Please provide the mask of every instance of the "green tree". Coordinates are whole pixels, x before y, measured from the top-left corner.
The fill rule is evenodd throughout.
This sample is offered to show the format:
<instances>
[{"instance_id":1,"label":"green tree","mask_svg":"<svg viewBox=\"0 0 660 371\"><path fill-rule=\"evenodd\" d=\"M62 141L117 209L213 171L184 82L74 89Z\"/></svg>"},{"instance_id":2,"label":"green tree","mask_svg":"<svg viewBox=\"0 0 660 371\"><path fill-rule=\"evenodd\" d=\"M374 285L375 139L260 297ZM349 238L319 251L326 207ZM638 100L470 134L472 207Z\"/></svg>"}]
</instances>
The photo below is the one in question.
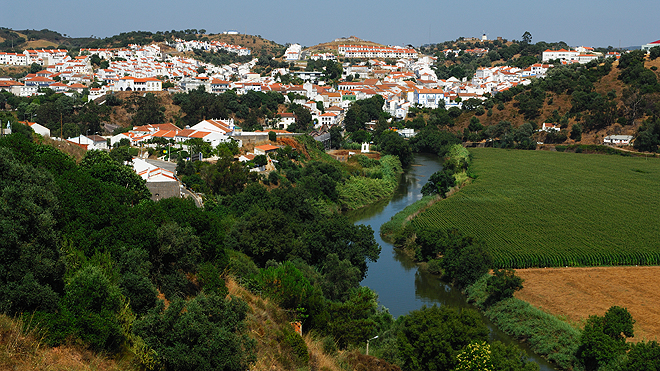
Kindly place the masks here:
<instances>
[{"instance_id":1,"label":"green tree","mask_svg":"<svg viewBox=\"0 0 660 371\"><path fill-rule=\"evenodd\" d=\"M63 313L61 319L65 324L69 326L72 333L96 350L116 351L124 340L124 338L119 317L119 313L122 307L122 300L118 287L112 284L99 268L94 266L89 266L77 272L66 286L63 301Z\"/></svg>"},{"instance_id":2,"label":"green tree","mask_svg":"<svg viewBox=\"0 0 660 371\"><path fill-rule=\"evenodd\" d=\"M573 125L570 134L570 138L576 141L581 141L582 132L582 128L580 124L578 123L577 123Z\"/></svg>"},{"instance_id":3,"label":"green tree","mask_svg":"<svg viewBox=\"0 0 660 371\"><path fill-rule=\"evenodd\" d=\"M458 365L458 355L469 343L487 341L489 331L482 321L479 313L472 309L461 309L444 306L435 306L429 307L424 306L419 310L413 311L399 319L402 328L397 337L397 346L403 369L412 371L431 370L451 370Z\"/></svg>"},{"instance_id":4,"label":"green tree","mask_svg":"<svg viewBox=\"0 0 660 371\"><path fill-rule=\"evenodd\" d=\"M410 144L397 133L391 130L387 130L381 133L377 139L377 143L381 152L385 154L397 155L403 167L406 167L411 164L414 158Z\"/></svg>"},{"instance_id":5,"label":"green tree","mask_svg":"<svg viewBox=\"0 0 660 371\"><path fill-rule=\"evenodd\" d=\"M132 195L131 202L136 203L141 200L150 198L151 192L147 189L145 180L135 173L131 167L113 159L114 158L121 160L125 157L115 153L112 157L109 153L103 151L93 150L87 152L80 165L81 169L87 171L92 177L115 185L131 191Z\"/></svg>"},{"instance_id":6,"label":"green tree","mask_svg":"<svg viewBox=\"0 0 660 371\"><path fill-rule=\"evenodd\" d=\"M244 301L236 297L226 299L219 296L201 294L189 301L174 299L167 308L160 302L159 306L134 324L134 330L157 355L158 362L168 370L213 370L244 371L255 360L254 349L254 341L248 337L245 323L248 307Z\"/></svg>"},{"instance_id":7,"label":"green tree","mask_svg":"<svg viewBox=\"0 0 660 371\"><path fill-rule=\"evenodd\" d=\"M660 46L654 46L656 47L652 47L649 51L649 58L650 60L654 60L659 57L660 57Z\"/></svg>"},{"instance_id":8,"label":"green tree","mask_svg":"<svg viewBox=\"0 0 660 371\"><path fill-rule=\"evenodd\" d=\"M456 230L448 230L447 233L451 238L451 244L445 247L444 252L444 256L441 262L441 266L447 279L454 282L459 288L464 288L471 284L488 272L492 265L492 259L485 246L484 242L462 234Z\"/></svg>"},{"instance_id":9,"label":"green tree","mask_svg":"<svg viewBox=\"0 0 660 371\"><path fill-rule=\"evenodd\" d=\"M527 31L526 30L522 36L522 40L524 44L531 44L532 40L532 36L530 32Z\"/></svg>"},{"instance_id":10,"label":"green tree","mask_svg":"<svg viewBox=\"0 0 660 371\"><path fill-rule=\"evenodd\" d=\"M329 132L331 136L331 147L334 148L339 148L343 139L342 133L342 129L338 126L334 126L330 128Z\"/></svg>"},{"instance_id":11,"label":"green tree","mask_svg":"<svg viewBox=\"0 0 660 371\"><path fill-rule=\"evenodd\" d=\"M458 363L454 371L477 371L492 370L493 366L490 347L490 344L483 342L475 342L467 345L457 356Z\"/></svg>"},{"instance_id":12,"label":"green tree","mask_svg":"<svg viewBox=\"0 0 660 371\"><path fill-rule=\"evenodd\" d=\"M486 302L487 306L493 304L501 300L512 297L515 292L522 289L524 280L520 277L515 275L515 271L512 269L493 269L493 276L488 278L486 292L487 290L488 296Z\"/></svg>"},{"instance_id":13,"label":"green tree","mask_svg":"<svg viewBox=\"0 0 660 371\"><path fill-rule=\"evenodd\" d=\"M655 371L660 370L660 345L655 341L650 341L648 342L640 342L636 344L632 344L626 358L621 368L625 371Z\"/></svg>"},{"instance_id":14,"label":"green tree","mask_svg":"<svg viewBox=\"0 0 660 371\"><path fill-rule=\"evenodd\" d=\"M164 113L165 109L160 102L160 98L152 93L146 93L145 95L136 97L135 104L135 113L132 118L132 124L136 126L151 124L161 124L165 122L165 117Z\"/></svg>"},{"instance_id":15,"label":"green tree","mask_svg":"<svg viewBox=\"0 0 660 371\"><path fill-rule=\"evenodd\" d=\"M364 344L366 340L374 336L377 328L377 323L374 317L378 314L377 294L367 287L359 287L352 290L349 295L349 299L344 302L337 302L331 303L328 312L328 321L326 325L326 330L337 342L340 348L345 348L348 346L356 346Z\"/></svg>"},{"instance_id":16,"label":"green tree","mask_svg":"<svg viewBox=\"0 0 660 371\"><path fill-rule=\"evenodd\" d=\"M448 169L443 169L443 170L436 172L429 177L429 181L422 187L421 192L424 196L432 195L437 194L444 198L446 197L446 193L453 187L455 186L455 179L452 170Z\"/></svg>"},{"instance_id":17,"label":"green tree","mask_svg":"<svg viewBox=\"0 0 660 371\"><path fill-rule=\"evenodd\" d=\"M35 311L55 311L58 306L59 295L62 291L64 268L60 256L59 249L62 239L57 227L58 216L61 210L57 196L57 186L51 174L41 166L37 167L19 162L12 151L4 146L12 144L27 151L26 155L45 154L19 134L13 134L0 140L0 201L0 273L0 311L11 314Z\"/></svg>"},{"instance_id":18,"label":"green tree","mask_svg":"<svg viewBox=\"0 0 660 371\"><path fill-rule=\"evenodd\" d=\"M617 361L626 354L629 348L625 338L634 336L633 327L635 321L626 309L618 306L613 306L606 312L604 317L593 315L588 318L580 339L580 346L577 353L578 358L584 365L587 371L596 370L610 362Z\"/></svg>"}]
</instances>

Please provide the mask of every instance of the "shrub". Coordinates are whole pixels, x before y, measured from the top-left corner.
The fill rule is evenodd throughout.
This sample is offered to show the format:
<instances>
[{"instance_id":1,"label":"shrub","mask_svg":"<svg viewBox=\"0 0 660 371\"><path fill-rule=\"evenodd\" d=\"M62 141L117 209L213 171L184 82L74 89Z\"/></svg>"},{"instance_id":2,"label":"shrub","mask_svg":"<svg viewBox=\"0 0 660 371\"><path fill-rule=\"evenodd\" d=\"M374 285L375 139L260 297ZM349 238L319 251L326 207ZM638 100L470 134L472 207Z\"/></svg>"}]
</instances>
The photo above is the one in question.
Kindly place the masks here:
<instances>
[{"instance_id":1,"label":"shrub","mask_svg":"<svg viewBox=\"0 0 660 371\"><path fill-rule=\"evenodd\" d=\"M248 307L244 301L235 297L226 299L212 294L206 295L202 293L189 301L174 299L166 310L162 302L145 317L135 322L134 330L137 335L141 336L147 346L151 347L156 352L158 362L168 370L217 370L243 371L255 360L254 351L254 341L247 336L245 323Z\"/></svg>"},{"instance_id":2,"label":"shrub","mask_svg":"<svg viewBox=\"0 0 660 371\"><path fill-rule=\"evenodd\" d=\"M90 266L77 272L65 287L65 296L63 300L63 312L61 318L62 323L69 326L69 332L80 339L94 350L116 351L124 339L118 317L122 304L119 289L113 285L98 267Z\"/></svg>"},{"instance_id":3,"label":"shrub","mask_svg":"<svg viewBox=\"0 0 660 371\"><path fill-rule=\"evenodd\" d=\"M501 300L512 297L515 292L523 288L523 279L520 277L515 275L515 271L512 269L495 269L493 272L494 275L489 278L487 282L487 291L489 295L486 301L486 305L490 305Z\"/></svg>"}]
</instances>

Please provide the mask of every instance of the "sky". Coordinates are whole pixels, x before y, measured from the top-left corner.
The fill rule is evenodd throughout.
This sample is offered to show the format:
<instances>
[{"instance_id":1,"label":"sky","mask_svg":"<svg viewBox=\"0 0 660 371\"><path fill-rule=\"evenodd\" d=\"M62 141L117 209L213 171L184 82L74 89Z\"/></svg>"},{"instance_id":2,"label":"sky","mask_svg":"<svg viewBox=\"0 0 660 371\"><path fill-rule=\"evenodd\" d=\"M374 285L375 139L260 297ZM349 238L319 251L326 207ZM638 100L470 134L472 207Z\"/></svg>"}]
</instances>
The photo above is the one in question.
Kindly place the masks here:
<instances>
[{"instance_id":1,"label":"sky","mask_svg":"<svg viewBox=\"0 0 660 371\"><path fill-rule=\"evenodd\" d=\"M125 0L100 1L90 0L8 0L0 13L0 26L17 30L28 29L50 29L72 37L107 37L123 32L204 29L209 33L218 33L229 30L252 35L258 35L281 44L294 43L309 46L343 37L353 36L387 45L411 45L418 46L466 37L479 37L485 32L489 40L500 36L509 40L520 40L526 30L532 34L532 42L565 42L571 46L614 47L638 46L660 39L660 0L627 0L573 1L565 0L527 1L517 0L493 1L420 0L407 2L391 0L337 0L331 1L309 0L245 0L237 1Z\"/></svg>"}]
</instances>

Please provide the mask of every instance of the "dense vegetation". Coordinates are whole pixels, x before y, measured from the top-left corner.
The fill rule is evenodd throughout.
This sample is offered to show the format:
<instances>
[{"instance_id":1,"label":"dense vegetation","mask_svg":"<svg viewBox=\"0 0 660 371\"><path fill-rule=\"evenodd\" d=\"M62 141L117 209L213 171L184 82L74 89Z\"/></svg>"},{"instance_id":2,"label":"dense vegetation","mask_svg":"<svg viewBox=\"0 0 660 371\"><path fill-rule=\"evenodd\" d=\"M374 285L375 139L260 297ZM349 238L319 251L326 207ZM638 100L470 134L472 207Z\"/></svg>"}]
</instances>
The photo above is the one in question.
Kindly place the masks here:
<instances>
[{"instance_id":1,"label":"dense vegetation","mask_svg":"<svg viewBox=\"0 0 660 371\"><path fill-rule=\"evenodd\" d=\"M242 121L241 128L247 131L262 130L267 120L274 120L278 112L279 105L284 103L284 97L281 93L269 92L260 92L250 91L243 95L237 95L235 91L230 90L222 94L207 93L202 87L187 93L178 93L173 95L173 103L181 107L181 110L185 115L177 120L177 124L181 126L193 126L205 119L226 119L233 117ZM303 131L308 127L304 127Z\"/></svg>"},{"instance_id":2,"label":"dense vegetation","mask_svg":"<svg viewBox=\"0 0 660 371\"><path fill-rule=\"evenodd\" d=\"M494 40L469 42L463 39L435 44L426 45L421 48L422 52L433 55L438 58L435 66L436 74L439 79L446 79L453 76L459 79L466 78L470 79L478 67L489 67L493 65L506 65L524 68L532 64L540 62L540 55L547 49L556 50L561 48L571 49L565 42L551 43L542 42L532 43L532 35L526 32L520 41ZM488 49L488 53L470 53L465 50L481 48ZM443 53L445 49L461 50L457 55L453 52Z\"/></svg>"},{"instance_id":3,"label":"dense vegetation","mask_svg":"<svg viewBox=\"0 0 660 371\"><path fill-rule=\"evenodd\" d=\"M658 238L656 229L644 227L654 223L654 211L657 206L654 188L659 183L654 168L658 159L653 159L547 152L525 152L490 149L474 149L474 172L479 176L477 181L465 187L453 197L435 204L412 222L418 228L444 229L452 227L485 241L497 267L526 267L637 264L657 264L660 255L655 242Z\"/></svg>"},{"instance_id":4,"label":"dense vegetation","mask_svg":"<svg viewBox=\"0 0 660 371\"><path fill-rule=\"evenodd\" d=\"M54 136L59 136L61 130L64 137L74 137L80 134L103 132L103 122L107 121L111 112L111 108L104 105L99 105L92 101L87 102L86 96L76 93L72 96L57 94L50 89L43 89L44 95L32 97L19 97L7 92L0 92L0 117L5 122L28 121L37 122L50 129ZM9 110L17 110L10 113Z\"/></svg>"}]
</instances>

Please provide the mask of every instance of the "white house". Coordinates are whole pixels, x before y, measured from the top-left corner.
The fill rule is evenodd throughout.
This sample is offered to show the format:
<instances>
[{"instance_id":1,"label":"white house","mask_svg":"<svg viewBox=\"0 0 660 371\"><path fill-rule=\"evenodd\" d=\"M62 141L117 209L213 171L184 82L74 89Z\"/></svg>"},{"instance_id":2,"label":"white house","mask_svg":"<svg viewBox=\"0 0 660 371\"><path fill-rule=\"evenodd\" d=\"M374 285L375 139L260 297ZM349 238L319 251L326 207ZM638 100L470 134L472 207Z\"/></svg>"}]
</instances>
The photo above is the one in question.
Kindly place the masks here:
<instances>
[{"instance_id":1,"label":"white house","mask_svg":"<svg viewBox=\"0 0 660 371\"><path fill-rule=\"evenodd\" d=\"M338 115L336 113L332 112L327 112L320 115L319 116L319 124L321 125L325 125L329 127L336 124Z\"/></svg>"},{"instance_id":2,"label":"white house","mask_svg":"<svg viewBox=\"0 0 660 371\"><path fill-rule=\"evenodd\" d=\"M291 125L295 124L296 120L296 117L294 113L289 113L285 112L280 114L281 117L278 126L279 129L283 129L287 130L290 126Z\"/></svg>"},{"instance_id":3,"label":"white house","mask_svg":"<svg viewBox=\"0 0 660 371\"><path fill-rule=\"evenodd\" d=\"M652 48L656 46L660 46L660 40L658 40L644 45L642 45L641 49L647 51L647 52Z\"/></svg>"},{"instance_id":4,"label":"white house","mask_svg":"<svg viewBox=\"0 0 660 371\"><path fill-rule=\"evenodd\" d=\"M560 131L560 127L559 125L555 125L551 123L545 123L545 121L542 125L541 129L538 131L543 131L547 132L554 131Z\"/></svg>"},{"instance_id":5,"label":"white house","mask_svg":"<svg viewBox=\"0 0 660 371\"><path fill-rule=\"evenodd\" d=\"M138 78L130 76L126 76L117 80L115 83L114 88L115 91L147 91L151 92L156 91L162 91L162 81L156 78L148 77L150 78Z\"/></svg>"},{"instance_id":6,"label":"white house","mask_svg":"<svg viewBox=\"0 0 660 371\"><path fill-rule=\"evenodd\" d=\"M542 54L542 62L546 62L553 59L557 59L569 61L575 59L580 53L575 50L568 50L562 49L558 50L554 50L546 49Z\"/></svg>"},{"instance_id":7,"label":"white house","mask_svg":"<svg viewBox=\"0 0 660 371\"><path fill-rule=\"evenodd\" d=\"M226 119L228 120L220 119L207 119L189 128L192 130L199 131L216 132L225 135L231 135L234 131L235 127L233 119Z\"/></svg>"},{"instance_id":8,"label":"white house","mask_svg":"<svg viewBox=\"0 0 660 371\"><path fill-rule=\"evenodd\" d=\"M47 136L50 137L50 130L47 128L35 122L23 121L19 121L21 124L29 126L34 132L45 137Z\"/></svg>"},{"instance_id":9,"label":"white house","mask_svg":"<svg viewBox=\"0 0 660 371\"><path fill-rule=\"evenodd\" d=\"M445 101L445 92L441 89L432 89L418 88L414 88L413 93L413 102L420 105L424 107L433 108L437 108L441 102Z\"/></svg>"},{"instance_id":10,"label":"white house","mask_svg":"<svg viewBox=\"0 0 660 371\"><path fill-rule=\"evenodd\" d=\"M633 136L627 135L612 135L605 137L603 141L605 143L603 144L622 145L629 145L633 138Z\"/></svg>"}]
</instances>

